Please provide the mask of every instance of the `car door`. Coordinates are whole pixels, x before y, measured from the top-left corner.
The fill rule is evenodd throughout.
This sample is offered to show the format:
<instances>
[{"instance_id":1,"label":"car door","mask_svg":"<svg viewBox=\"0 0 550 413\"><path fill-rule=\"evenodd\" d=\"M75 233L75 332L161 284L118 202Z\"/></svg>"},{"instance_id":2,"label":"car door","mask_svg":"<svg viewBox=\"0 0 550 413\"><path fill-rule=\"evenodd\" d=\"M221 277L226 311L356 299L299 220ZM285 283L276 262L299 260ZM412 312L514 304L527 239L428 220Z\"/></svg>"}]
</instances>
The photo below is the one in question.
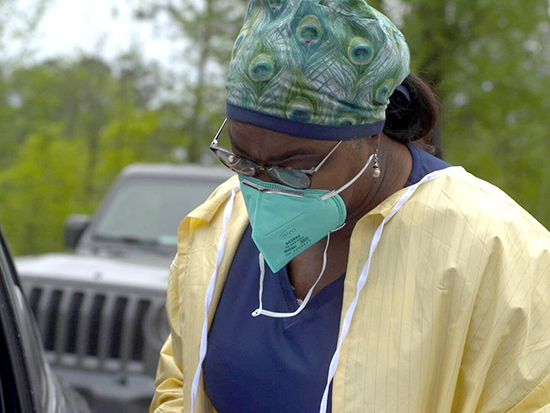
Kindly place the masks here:
<instances>
[{"instance_id":1,"label":"car door","mask_svg":"<svg viewBox=\"0 0 550 413\"><path fill-rule=\"evenodd\" d=\"M0 359L1 401L5 412L38 412L42 413L89 412L88 408L81 397L61 383L53 373L45 359L37 328L29 306L23 294L7 244L0 226Z\"/></svg>"},{"instance_id":2,"label":"car door","mask_svg":"<svg viewBox=\"0 0 550 413\"><path fill-rule=\"evenodd\" d=\"M2 233L0 231L0 321L1 333L0 338L1 376L4 411L38 412L36 396L34 392L28 365L27 354L23 343L26 338L21 335L20 328L21 320L17 313L16 307L19 300L13 267L9 258L6 244Z\"/></svg>"}]
</instances>

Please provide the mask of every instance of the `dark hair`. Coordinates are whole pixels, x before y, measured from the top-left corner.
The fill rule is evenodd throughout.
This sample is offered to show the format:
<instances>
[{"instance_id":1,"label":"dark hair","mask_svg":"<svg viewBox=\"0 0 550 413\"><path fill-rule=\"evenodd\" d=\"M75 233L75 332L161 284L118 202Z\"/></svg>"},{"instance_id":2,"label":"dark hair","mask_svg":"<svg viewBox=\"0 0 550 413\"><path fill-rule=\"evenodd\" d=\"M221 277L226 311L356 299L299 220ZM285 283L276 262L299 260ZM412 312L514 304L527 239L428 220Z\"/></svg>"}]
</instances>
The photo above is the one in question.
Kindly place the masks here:
<instances>
[{"instance_id":1,"label":"dark hair","mask_svg":"<svg viewBox=\"0 0 550 413\"><path fill-rule=\"evenodd\" d=\"M410 96L410 102L404 104L402 100L392 98L386 112L386 121L383 133L394 140L405 143L414 142L414 144L431 153L435 153L436 149L431 143L432 134L439 119L440 111L440 103L432 88L417 75L411 74L402 82L409 92Z\"/></svg>"}]
</instances>

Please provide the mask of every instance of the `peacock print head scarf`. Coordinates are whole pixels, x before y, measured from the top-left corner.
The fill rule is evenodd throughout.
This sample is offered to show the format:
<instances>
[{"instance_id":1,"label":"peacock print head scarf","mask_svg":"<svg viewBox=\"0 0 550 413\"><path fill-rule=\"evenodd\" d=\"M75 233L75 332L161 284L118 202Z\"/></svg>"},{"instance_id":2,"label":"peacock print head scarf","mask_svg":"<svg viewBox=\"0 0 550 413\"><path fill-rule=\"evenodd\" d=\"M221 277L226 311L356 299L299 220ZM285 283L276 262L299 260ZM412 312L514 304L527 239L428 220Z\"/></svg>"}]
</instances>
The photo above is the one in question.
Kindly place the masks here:
<instances>
[{"instance_id":1,"label":"peacock print head scarf","mask_svg":"<svg viewBox=\"0 0 550 413\"><path fill-rule=\"evenodd\" d=\"M389 98L409 73L410 56L408 47L402 34L388 18L368 5L364 0L250 0L244 25L234 45L227 84L227 116L232 119L295 136L314 139L339 140L376 135L383 130Z\"/></svg>"}]
</instances>

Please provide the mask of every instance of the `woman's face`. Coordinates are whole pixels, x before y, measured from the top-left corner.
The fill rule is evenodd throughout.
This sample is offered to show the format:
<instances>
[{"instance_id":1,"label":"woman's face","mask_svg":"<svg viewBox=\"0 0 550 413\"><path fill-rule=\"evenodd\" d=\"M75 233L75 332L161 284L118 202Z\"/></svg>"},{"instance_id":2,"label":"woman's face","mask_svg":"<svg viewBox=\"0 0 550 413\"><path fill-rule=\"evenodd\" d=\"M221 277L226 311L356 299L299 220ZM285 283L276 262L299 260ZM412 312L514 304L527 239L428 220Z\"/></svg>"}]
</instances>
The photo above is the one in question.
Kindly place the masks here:
<instances>
[{"instance_id":1,"label":"woman's face","mask_svg":"<svg viewBox=\"0 0 550 413\"><path fill-rule=\"evenodd\" d=\"M261 165L272 165L302 169L307 169L316 167L336 145L338 141L326 141L300 138L231 120L227 120L233 153L247 158ZM363 167L375 149L371 138L343 142L329 158L326 162L311 178L311 189L321 189L330 190L339 189L352 179ZM354 204L356 196L363 191L367 179L372 186L372 169L371 165L362 178L349 188L340 194L348 208ZM262 171L258 178L267 182L274 182L272 178ZM362 200L367 192L362 192Z\"/></svg>"}]
</instances>

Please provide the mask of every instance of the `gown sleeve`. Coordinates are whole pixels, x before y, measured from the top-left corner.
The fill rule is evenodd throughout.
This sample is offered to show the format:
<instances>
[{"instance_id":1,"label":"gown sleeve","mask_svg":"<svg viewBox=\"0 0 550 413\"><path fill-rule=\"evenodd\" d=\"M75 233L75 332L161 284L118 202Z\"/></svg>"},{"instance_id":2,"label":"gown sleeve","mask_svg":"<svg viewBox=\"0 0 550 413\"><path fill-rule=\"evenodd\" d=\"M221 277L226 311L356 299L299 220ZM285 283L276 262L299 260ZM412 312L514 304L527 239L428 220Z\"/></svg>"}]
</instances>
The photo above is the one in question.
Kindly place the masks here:
<instances>
[{"instance_id":1,"label":"gown sleeve","mask_svg":"<svg viewBox=\"0 0 550 413\"><path fill-rule=\"evenodd\" d=\"M166 308L171 332L161 351L157 370L155 383L156 391L150 407L150 413L169 413L183 412L183 381L182 358L182 343L179 322L178 306L179 300L178 288L179 268L175 260L172 264L170 270L169 282L167 295Z\"/></svg>"},{"instance_id":2,"label":"gown sleeve","mask_svg":"<svg viewBox=\"0 0 550 413\"><path fill-rule=\"evenodd\" d=\"M462 357L453 412L473 411L481 413L498 412L530 413L537 412L550 412L550 234L524 211L517 208L510 208L506 214L510 218L499 222L499 231L492 237L485 239L487 261L482 274L482 281L478 288Z\"/></svg>"}]
</instances>

